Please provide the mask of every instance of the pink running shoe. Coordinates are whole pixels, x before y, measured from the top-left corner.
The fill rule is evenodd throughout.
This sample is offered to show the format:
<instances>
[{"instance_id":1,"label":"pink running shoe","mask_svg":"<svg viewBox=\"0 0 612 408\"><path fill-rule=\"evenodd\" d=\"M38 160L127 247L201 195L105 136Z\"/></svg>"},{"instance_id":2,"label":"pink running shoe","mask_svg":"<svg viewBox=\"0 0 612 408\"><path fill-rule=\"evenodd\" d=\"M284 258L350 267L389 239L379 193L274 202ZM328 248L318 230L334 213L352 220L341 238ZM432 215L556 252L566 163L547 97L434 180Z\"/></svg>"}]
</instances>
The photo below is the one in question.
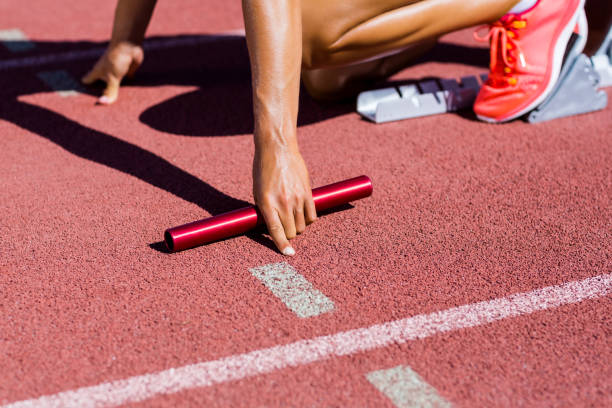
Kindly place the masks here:
<instances>
[{"instance_id":1,"label":"pink running shoe","mask_svg":"<svg viewBox=\"0 0 612 408\"><path fill-rule=\"evenodd\" d=\"M585 0L539 0L533 8L518 14L507 14L492 25L480 27L474 37L481 41L490 41L490 71L488 79L481 89L474 105L474 110L480 120L496 123L506 122L519 117L533 110L550 94L559 76L569 39L577 26L579 16L583 10ZM488 26L489 31L485 37L479 37L477 33Z\"/></svg>"}]
</instances>

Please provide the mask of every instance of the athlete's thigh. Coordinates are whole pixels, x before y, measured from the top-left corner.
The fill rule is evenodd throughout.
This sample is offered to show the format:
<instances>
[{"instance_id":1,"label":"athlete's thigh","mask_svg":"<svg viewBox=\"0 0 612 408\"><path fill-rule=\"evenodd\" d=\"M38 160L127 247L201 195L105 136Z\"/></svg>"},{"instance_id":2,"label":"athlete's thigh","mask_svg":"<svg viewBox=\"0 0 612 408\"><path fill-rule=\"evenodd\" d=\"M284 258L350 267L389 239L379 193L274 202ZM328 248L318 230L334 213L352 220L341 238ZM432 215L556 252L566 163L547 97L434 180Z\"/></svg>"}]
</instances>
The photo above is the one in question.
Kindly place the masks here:
<instances>
[{"instance_id":1,"label":"athlete's thigh","mask_svg":"<svg viewBox=\"0 0 612 408\"><path fill-rule=\"evenodd\" d=\"M302 4L303 10L303 64L306 69L325 68L349 64L395 53L413 44L428 40L456 30L475 25L495 21L508 11L519 0L385 0L381 1L363 0L304 0Z\"/></svg>"},{"instance_id":2,"label":"athlete's thigh","mask_svg":"<svg viewBox=\"0 0 612 408\"><path fill-rule=\"evenodd\" d=\"M413 3L426 0L302 0L302 7L303 48L305 59L305 65L311 67L321 65L321 62L326 61L331 46L346 33L358 26L383 14Z\"/></svg>"}]
</instances>

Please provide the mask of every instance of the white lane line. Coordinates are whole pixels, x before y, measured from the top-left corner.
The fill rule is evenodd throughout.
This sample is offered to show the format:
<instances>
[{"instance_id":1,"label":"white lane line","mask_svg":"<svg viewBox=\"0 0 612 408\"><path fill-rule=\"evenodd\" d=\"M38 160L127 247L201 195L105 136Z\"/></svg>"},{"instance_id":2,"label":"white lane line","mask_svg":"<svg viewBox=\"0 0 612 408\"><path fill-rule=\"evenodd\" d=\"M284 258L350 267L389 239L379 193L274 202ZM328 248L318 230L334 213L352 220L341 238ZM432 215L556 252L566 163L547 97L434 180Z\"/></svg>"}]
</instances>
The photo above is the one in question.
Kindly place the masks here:
<instances>
[{"instance_id":1,"label":"white lane line","mask_svg":"<svg viewBox=\"0 0 612 408\"><path fill-rule=\"evenodd\" d=\"M397 408L450 408L452 405L439 395L437 391L408 366L397 366L397 367L370 372L366 376L369 382L373 384L377 389L388 397L394 404Z\"/></svg>"},{"instance_id":2,"label":"white lane line","mask_svg":"<svg viewBox=\"0 0 612 408\"><path fill-rule=\"evenodd\" d=\"M91 49L69 51L58 53L43 55L38 55L21 58L8 59L0 62L0 71L10 69L21 68L71 62L81 60L92 59L100 57L105 51L107 47L96 47ZM146 40L143 45L145 51L159 50L185 46L193 46L212 42L229 37L244 36L244 29L234 29L215 34L206 34L194 36L186 36L175 38L169 38Z\"/></svg>"},{"instance_id":3,"label":"white lane line","mask_svg":"<svg viewBox=\"0 0 612 408\"><path fill-rule=\"evenodd\" d=\"M483 325L504 319L528 314L590 299L600 298L612 293L612 274L605 274L579 281L548 287L493 300L460 306L443 311L419 315L403 319L282 345L195 364L63 392L8 404L4 408L80 407L108 407L146 400L157 395L169 394L198 387L204 387L268 373L290 367L295 367L336 357L349 355L432 336L441 333Z\"/></svg>"},{"instance_id":4,"label":"white lane line","mask_svg":"<svg viewBox=\"0 0 612 408\"><path fill-rule=\"evenodd\" d=\"M77 80L72 77L66 70L55 70L53 71L45 71L37 73L38 78L40 79L59 95L62 97L75 96L81 88Z\"/></svg>"},{"instance_id":5,"label":"white lane line","mask_svg":"<svg viewBox=\"0 0 612 408\"><path fill-rule=\"evenodd\" d=\"M7 49L12 52L16 53L29 51L35 48L35 44L29 40L27 36L19 29L9 29L5 30L0 30L0 40Z\"/></svg>"},{"instance_id":6,"label":"white lane line","mask_svg":"<svg viewBox=\"0 0 612 408\"><path fill-rule=\"evenodd\" d=\"M332 311L334 308L334 303L322 293L318 290L303 276L296 271L292 266L285 262L277 263L249 269L250 272L257 278L277 297L291 310L300 318L308 318Z\"/></svg>"}]
</instances>

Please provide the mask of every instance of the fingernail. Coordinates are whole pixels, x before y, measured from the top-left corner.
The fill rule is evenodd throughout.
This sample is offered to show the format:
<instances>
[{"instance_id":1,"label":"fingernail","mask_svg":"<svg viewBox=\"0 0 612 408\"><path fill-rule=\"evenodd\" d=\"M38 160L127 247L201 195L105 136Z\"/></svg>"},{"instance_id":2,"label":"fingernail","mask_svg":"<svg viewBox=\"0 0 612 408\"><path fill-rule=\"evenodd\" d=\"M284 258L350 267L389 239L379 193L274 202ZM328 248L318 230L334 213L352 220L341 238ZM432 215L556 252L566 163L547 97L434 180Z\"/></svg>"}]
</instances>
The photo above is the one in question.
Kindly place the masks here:
<instances>
[{"instance_id":1,"label":"fingernail","mask_svg":"<svg viewBox=\"0 0 612 408\"><path fill-rule=\"evenodd\" d=\"M110 104L111 102L109 97L105 96L101 96L98 100L99 103L104 104Z\"/></svg>"},{"instance_id":2,"label":"fingernail","mask_svg":"<svg viewBox=\"0 0 612 408\"><path fill-rule=\"evenodd\" d=\"M294 256L295 254L295 250L290 246L286 246L282 251L283 255L290 256Z\"/></svg>"}]
</instances>

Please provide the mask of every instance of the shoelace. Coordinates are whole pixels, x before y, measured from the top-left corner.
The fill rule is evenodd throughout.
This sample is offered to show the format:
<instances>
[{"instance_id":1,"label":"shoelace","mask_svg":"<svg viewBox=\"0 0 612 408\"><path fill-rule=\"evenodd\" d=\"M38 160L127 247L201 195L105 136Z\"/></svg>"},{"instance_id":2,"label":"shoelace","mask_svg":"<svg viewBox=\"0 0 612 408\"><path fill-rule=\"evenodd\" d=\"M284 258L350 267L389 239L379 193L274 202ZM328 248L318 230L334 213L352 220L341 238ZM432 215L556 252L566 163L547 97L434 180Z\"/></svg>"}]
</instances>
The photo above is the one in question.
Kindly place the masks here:
<instances>
[{"instance_id":1,"label":"shoelace","mask_svg":"<svg viewBox=\"0 0 612 408\"><path fill-rule=\"evenodd\" d=\"M520 67L525 68L526 62L518 41L519 35L519 30L525 28L527 24L526 20L521 19L514 15L508 15L491 25L479 26L474 33L474 37L477 41L490 42L490 73L488 82L493 86L505 86L506 84L515 85L518 81L515 75L518 63ZM477 34L484 29L490 30L484 37ZM500 62L502 65L501 69L497 69ZM499 61L499 55L501 55L501 61Z\"/></svg>"}]
</instances>

